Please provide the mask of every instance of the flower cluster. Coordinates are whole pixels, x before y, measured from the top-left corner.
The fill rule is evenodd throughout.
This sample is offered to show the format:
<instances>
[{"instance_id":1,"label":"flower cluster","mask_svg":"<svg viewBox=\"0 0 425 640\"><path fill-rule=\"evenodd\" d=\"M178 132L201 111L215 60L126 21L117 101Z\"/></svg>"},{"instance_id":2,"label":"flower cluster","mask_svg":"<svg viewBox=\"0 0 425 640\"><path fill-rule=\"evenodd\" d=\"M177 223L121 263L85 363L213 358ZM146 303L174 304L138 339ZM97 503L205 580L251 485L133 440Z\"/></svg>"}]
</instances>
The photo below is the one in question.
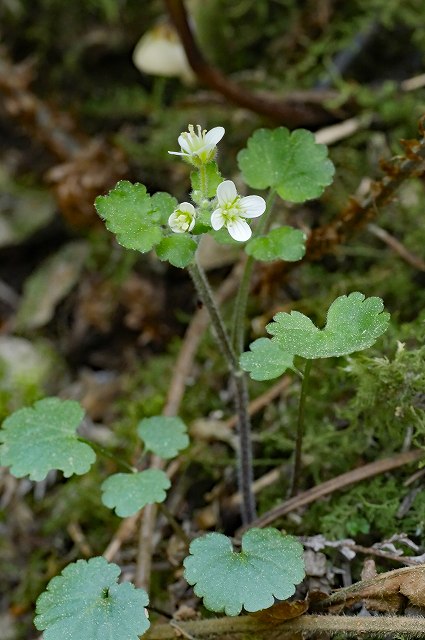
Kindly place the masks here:
<instances>
[{"instance_id":1,"label":"flower cluster","mask_svg":"<svg viewBox=\"0 0 425 640\"><path fill-rule=\"evenodd\" d=\"M235 184L230 180L226 180L218 185L216 193L216 207L211 216L211 226L215 231L225 227L234 240L244 242L251 238L252 232L246 219L260 217L266 209L266 202L262 197L255 195L241 197L237 192ZM217 144L222 138L225 131L223 127L216 127L208 131L204 130L198 125L198 134L195 133L193 125L189 125L189 132L182 133L178 139L182 152L169 152L169 153L183 156L196 166L207 163L214 158ZM178 233L190 232L194 228L196 220L196 208L191 204L183 201L169 217L168 223L173 232Z\"/></svg>"}]
</instances>

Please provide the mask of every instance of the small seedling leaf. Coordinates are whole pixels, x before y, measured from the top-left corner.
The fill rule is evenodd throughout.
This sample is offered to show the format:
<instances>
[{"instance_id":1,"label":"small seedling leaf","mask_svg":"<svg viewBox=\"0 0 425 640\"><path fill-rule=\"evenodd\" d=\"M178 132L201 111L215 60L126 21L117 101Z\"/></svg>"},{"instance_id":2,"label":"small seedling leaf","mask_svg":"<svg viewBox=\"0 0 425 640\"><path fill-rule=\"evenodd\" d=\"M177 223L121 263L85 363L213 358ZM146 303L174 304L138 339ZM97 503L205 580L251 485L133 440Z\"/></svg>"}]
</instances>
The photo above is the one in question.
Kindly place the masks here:
<instances>
[{"instance_id":1,"label":"small seedling leaf","mask_svg":"<svg viewBox=\"0 0 425 640\"><path fill-rule=\"evenodd\" d=\"M189 265L193 260L197 247L197 243L190 235L182 234L175 234L163 238L155 248L155 251L158 257L162 261L167 261L175 267L183 268Z\"/></svg>"},{"instance_id":2,"label":"small seedling leaf","mask_svg":"<svg viewBox=\"0 0 425 640\"><path fill-rule=\"evenodd\" d=\"M108 508L114 508L118 516L123 517L127 517L136 513L147 504L160 503L164 501L166 497L166 490L171 486L169 478L162 470L156 469L149 469L144 471L136 473L118 473L111 476L104 481L101 487L102 491L102 501Z\"/></svg>"},{"instance_id":3,"label":"small seedling leaf","mask_svg":"<svg viewBox=\"0 0 425 640\"><path fill-rule=\"evenodd\" d=\"M299 260L305 255L305 234L301 231L288 226L284 226L271 231L266 235L253 238L246 244L246 253L253 256L257 260L265 261L282 260L290 262Z\"/></svg>"},{"instance_id":4,"label":"small seedling leaf","mask_svg":"<svg viewBox=\"0 0 425 640\"><path fill-rule=\"evenodd\" d=\"M303 547L294 537L282 535L277 529L269 528L263 529L253 528L243 535L241 553L234 552L229 538L220 533L210 533L193 541L190 546L190 555L184 561L185 570L184 575L189 584L194 585L195 594L203 598L205 607L216 612L224 611L226 615L233 616L238 615L242 609L252 612L271 607L275 598L286 600L295 592L295 585L301 582L304 577Z\"/></svg>"},{"instance_id":5,"label":"small seedling leaf","mask_svg":"<svg viewBox=\"0 0 425 640\"><path fill-rule=\"evenodd\" d=\"M108 230L115 234L118 242L126 248L137 250L143 253L152 249L162 239L162 230L161 225L171 202L163 198L164 194L159 194L151 198L144 185L137 183L133 184L128 181L121 181L105 196L97 196L95 203L97 211L104 220Z\"/></svg>"},{"instance_id":6,"label":"small seedling leaf","mask_svg":"<svg viewBox=\"0 0 425 640\"><path fill-rule=\"evenodd\" d=\"M377 297L365 298L364 294L357 292L341 296L333 302L328 311L325 329L318 329L308 317L294 310L290 314L282 312L276 315L273 322L267 325L267 330L284 351L310 359L324 358L345 355L368 348L387 330L389 322L389 313L383 311L384 307L382 300Z\"/></svg>"},{"instance_id":7,"label":"small seedling leaf","mask_svg":"<svg viewBox=\"0 0 425 640\"><path fill-rule=\"evenodd\" d=\"M80 475L86 473L95 459L95 454L90 446L79 441L75 431L83 419L84 411L77 401L63 400L54 397L41 400L35 403L34 407L23 408L13 413L4 421L0 436L0 464L11 467L10 471L16 477L29 476L31 480L39 481L44 479L50 470L62 470L66 478L74 474Z\"/></svg>"},{"instance_id":8,"label":"small seedling leaf","mask_svg":"<svg viewBox=\"0 0 425 640\"><path fill-rule=\"evenodd\" d=\"M250 377L255 380L261 381L273 379L280 376L288 369L293 369L293 355L286 352L275 342L267 338L259 338L250 344L250 351L243 353L240 357L240 365L243 370L250 372Z\"/></svg>"},{"instance_id":9,"label":"small seedling leaf","mask_svg":"<svg viewBox=\"0 0 425 640\"><path fill-rule=\"evenodd\" d=\"M181 419L177 417L157 416L146 418L141 421L138 426L138 434L144 442L146 449L154 453L160 457L166 459L175 457L178 453L189 445L189 439L187 433L187 427Z\"/></svg>"},{"instance_id":10,"label":"small seedling leaf","mask_svg":"<svg viewBox=\"0 0 425 640\"><path fill-rule=\"evenodd\" d=\"M247 148L240 151L238 155L238 163L244 179L249 186L256 189L265 189L271 187L285 200L293 202L300 202L319 197L327 186L332 182L334 171L333 163L327 158L327 147L321 144L317 144L312 133L303 129L299 129L292 132L282 126L274 130L258 129L248 141Z\"/></svg>"},{"instance_id":11,"label":"small seedling leaf","mask_svg":"<svg viewBox=\"0 0 425 640\"><path fill-rule=\"evenodd\" d=\"M115 564L109 563L102 557L96 557L87 561L80 560L67 566L60 575L52 579L48 584L45 592L41 594L37 601L36 616L34 623L38 630L44 630L43 640L109 640L115 638L122 640L138 640L138 637L146 632L150 625L144 609L149 600L145 590L137 589L129 582L117 584L120 568Z\"/></svg>"}]
</instances>

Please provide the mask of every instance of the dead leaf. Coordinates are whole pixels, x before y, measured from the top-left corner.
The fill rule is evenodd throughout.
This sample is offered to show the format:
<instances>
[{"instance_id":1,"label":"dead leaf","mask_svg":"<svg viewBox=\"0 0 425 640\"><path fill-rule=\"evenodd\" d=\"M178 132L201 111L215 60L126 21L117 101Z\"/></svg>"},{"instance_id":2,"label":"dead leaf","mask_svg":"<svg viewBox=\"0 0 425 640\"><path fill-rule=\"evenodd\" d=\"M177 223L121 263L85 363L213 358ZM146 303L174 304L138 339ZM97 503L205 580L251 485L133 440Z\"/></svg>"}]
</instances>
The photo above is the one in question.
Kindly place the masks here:
<instances>
[{"instance_id":1,"label":"dead leaf","mask_svg":"<svg viewBox=\"0 0 425 640\"><path fill-rule=\"evenodd\" d=\"M361 581L347 588L341 589L322 601L318 605L321 610L325 609L329 611L342 610L362 601L368 610L395 613L405 607L407 603L414 606L425 607L425 564L413 567L403 568L377 575L376 577Z\"/></svg>"},{"instance_id":2,"label":"dead leaf","mask_svg":"<svg viewBox=\"0 0 425 640\"><path fill-rule=\"evenodd\" d=\"M262 610L256 612L251 615L259 621L273 623L278 623L295 618L300 616L308 610L309 604L308 600L303 600L305 601L279 602L275 603L272 607Z\"/></svg>"}]
</instances>

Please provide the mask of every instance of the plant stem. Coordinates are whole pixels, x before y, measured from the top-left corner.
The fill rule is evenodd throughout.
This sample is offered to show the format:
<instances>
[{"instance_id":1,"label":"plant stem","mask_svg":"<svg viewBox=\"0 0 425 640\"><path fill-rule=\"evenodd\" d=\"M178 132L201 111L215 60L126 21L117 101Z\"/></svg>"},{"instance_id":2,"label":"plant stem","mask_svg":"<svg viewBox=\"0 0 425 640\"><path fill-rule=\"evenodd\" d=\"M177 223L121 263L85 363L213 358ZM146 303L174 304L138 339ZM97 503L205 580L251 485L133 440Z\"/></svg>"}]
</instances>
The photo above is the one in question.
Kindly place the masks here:
<instances>
[{"instance_id":1,"label":"plant stem","mask_svg":"<svg viewBox=\"0 0 425 640\"><path fill-rule=\"evenodd\" d=\"M208 183L206 170L204 164L202 164L199 168L200 190L203 199L208 197L207 196L208 188Z\"/></svg>"},{"instance_id":2,"label":"plant stem","mask_svg":"<svg viewBox=\"0 0 425 640\"><path fill-rule=\"evenodd\" d=\"M188 269L200 298L208 310L218 343L227 363L234 390L236 411L238 415L239 435L239 449L238 472L239 490L243 498L241 507L243 524L248 524L255 519L255 500L252 488L253 477L251 431L250 419L248 409L249 401L245 374L240 370L238 360L233 348L221 315L215 301L207 277L196 261Z\"/></svg>"},{"instance_id":3,"label":"plant stem","mask_svg":"<svg viewBox=\"0 0 425 640\"><path fill-rule=\"evenodd\" d=\"M313 360L306 360L301 389L298 413L297 428L295 447L294 460L290 497L292 497L296 494L298 490L301 471L301 458L304 429L305 406L308 389L311 368L312 366Z\"/></svg>"},{"instance_id":4,"label":"plant stem","mask_svg":"<svg viewBox=\"0 0 425 640\"><path fill-rule=\"evenodd\" d=\"M111 452L95 442L89 440L82 437L78 437L79 441L89 445L91 447L98 453L104 457L108 458L114 461L120 467L125 470L133 473L138 471L136 468L132 466L122 459L117 457Z\"/></svg>"},{"instance_id":5,"label":"plant stem","mask_svg":"<svg viewBox=\"0 0 425 640\"><path fill-rule=\"evenodd\" d=\"M245 323L247 303L250 289L251 276L255 260L254 256L248 256L246 261L234 307L231 339L235 349L238 354L242 353L244 346ZM274 190L270 189L266 201L266 210L260 220L255 232L256 237L267 230L271 222L271 214L276 194Z\"/></svg>"},{"instance_id":6,"label":"plant stem","mask_svg":"<svg viewBox=\"0 0 425 640\"><path fill-rule=\"evenodd\" d=\"M346 633L356 638L365 634L369 637L374 634L381 636L385 634L405 634L410 637L424 637L425 631L425 619L420 616L411 617L401 616L383 616L369 617L334 615L314 615L308 614L283 622L274 622L257 620L254 616L225 617L191 621L179 621L180 631L197 638L209 638L213 636L225 637L265 639L271 638L308 637L321 633ZM144 636L144 640L174 640L176 636L176 630L168 624L154 624Z\"/></svg>"}]
</instances>

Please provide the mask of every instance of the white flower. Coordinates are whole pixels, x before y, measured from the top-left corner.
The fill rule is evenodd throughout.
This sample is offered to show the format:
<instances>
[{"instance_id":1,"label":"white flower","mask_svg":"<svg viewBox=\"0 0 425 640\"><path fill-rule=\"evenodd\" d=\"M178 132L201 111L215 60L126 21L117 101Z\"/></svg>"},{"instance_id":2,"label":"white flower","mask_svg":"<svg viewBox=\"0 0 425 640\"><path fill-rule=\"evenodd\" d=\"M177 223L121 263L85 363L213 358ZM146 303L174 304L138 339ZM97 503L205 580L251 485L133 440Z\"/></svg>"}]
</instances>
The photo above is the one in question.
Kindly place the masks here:
<instances>
[{"instance_id":1,"label":"white flower","mask_svg":"<svg viewBox=\"0 0 425 640\"><path fill-rule=\"evenodd\" d=\"M169 217L168 223L173 232L178 233L184 233L192 230L195 224L196 218L196 211L193 205L186 202L184 202L179 205Z\"/></svg>"},{"instance_id":2,"label":"white flower","mask_svg":"<svg viewBox=\"0 0 425 640\"><path fill-rule=\"evenodd\" d=\"M216 146L223 136L225 132L224 127L215 127L209 131L201 129L201 125L197 125L198 133L195 133L193 125L188 125L189 132L184 132L177 138L181 148L181 152L175 152L169 151L168 153L175 155L180 155L196 165L209 163L214 158Z\"/></svg>"},{"instance_id":3,"label":"white flower","mask_svg":"<svg viewBox=\"0 0 425 640\"><path fill-rule=\"evenodd\" d=\"M234 183L229 180L227 180L218 185L217 192L218 208L212 213L211 220L211 225L214 230L218 230L225 226L233 239L243 242L246 241L251 237L252 231L245 218L255 218L263 214L266 208L266 202L262 197L254 195L243 197L239 196Z\"/></svg>"}]
</instances>

